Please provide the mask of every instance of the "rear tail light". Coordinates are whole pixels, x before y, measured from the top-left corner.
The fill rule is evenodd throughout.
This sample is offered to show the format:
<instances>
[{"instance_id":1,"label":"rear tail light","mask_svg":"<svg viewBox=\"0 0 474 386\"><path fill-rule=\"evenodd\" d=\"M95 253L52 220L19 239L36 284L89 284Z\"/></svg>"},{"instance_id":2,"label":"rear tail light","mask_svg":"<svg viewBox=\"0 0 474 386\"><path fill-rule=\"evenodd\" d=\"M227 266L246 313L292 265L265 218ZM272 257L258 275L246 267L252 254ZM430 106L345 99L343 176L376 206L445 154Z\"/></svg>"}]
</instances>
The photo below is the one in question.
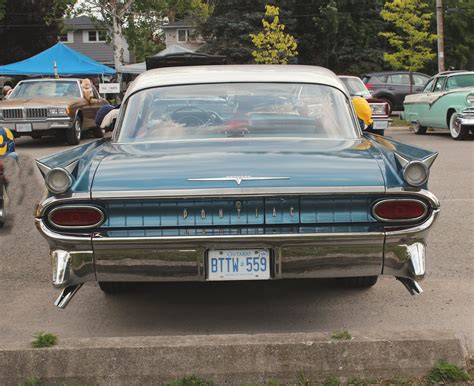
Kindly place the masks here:
<instances>
[{"instance_id":1,"label":"rear tail light","mask_svg":"<svg viewBox=\"0 0 474 386\"><path fill-rule=\"evenodd\" d=\"M60 228L91 228L96 227L103 223L104 219L104 213L99 208L92 206L64 206L53 209L48 216L49 222L54 226Z\"/></svg>"},{"instance_id":2,"label":"rear tail light","mask_svg":"<svg viewBox=\"0 0 474 386\"><path fill-rule=\"evenodd\" d=\"M389 200L383 200L376 203L373 208L373 213L376 218L382 221L412 221L420 219L426 215L428 210L427 206L422 201L411 199L393 199Z\"/></svg>"},{"instance_id":3,"label":"rear tail light","mask_svg":"<svg viewBox=\"0 0 474 386\"><path fill-rule=\"evenodd\" d=\"M372 84L368 83L364 85L368 88L366 89L369 89L370 90L374 88L374 86Z\"/></svg>"}]
</instances>

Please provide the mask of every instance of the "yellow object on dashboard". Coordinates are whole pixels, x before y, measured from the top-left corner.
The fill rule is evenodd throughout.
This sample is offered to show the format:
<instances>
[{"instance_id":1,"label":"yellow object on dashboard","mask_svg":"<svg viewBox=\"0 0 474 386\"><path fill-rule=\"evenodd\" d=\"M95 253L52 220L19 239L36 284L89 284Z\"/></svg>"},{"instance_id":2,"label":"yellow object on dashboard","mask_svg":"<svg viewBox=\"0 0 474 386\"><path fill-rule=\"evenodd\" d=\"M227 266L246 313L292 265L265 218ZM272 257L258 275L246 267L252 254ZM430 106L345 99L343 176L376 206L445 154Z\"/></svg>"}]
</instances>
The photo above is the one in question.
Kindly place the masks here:
<instances>
[{"instance_id":1,"label":"yellow object on dashboard","mask_svg":"<svg viewBox=\"0 0 474 386\"><path fill-rule=\"evenodd\" d=\"M363 120L366 125L368 125L372 124L373 120L372 119L372 111L370 106L366 99L361 97L354 97L352 101L353 104L357 115L359 119Z\"/></svg>"}]
</instances>

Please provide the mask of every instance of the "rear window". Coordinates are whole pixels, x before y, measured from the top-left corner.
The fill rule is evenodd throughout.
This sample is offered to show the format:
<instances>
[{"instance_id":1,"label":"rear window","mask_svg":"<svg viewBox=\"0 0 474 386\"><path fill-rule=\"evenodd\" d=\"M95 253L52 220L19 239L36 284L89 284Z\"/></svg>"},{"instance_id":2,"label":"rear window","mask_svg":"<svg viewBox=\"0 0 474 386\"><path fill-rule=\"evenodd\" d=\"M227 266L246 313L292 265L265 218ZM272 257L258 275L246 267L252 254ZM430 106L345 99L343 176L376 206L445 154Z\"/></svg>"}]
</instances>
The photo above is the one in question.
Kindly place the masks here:
<instances>
[{"instance_id":1,"label":"rear window","mask_svg":"<svg viewBox=\"0 0 474 386\"><path fill-rule=\"evenodd\" d=\"M410 85L410 78L408 74L393 74L389 76L389 83L395 85Z\"/></svg>"},{"instance_id":2,"label":"rear window","mask_svg":"<svg viewBox=\"0 0 474 386\"><path fill-rule=\"evenodd\" d=\"M126 103L124 114L116 134L118 141L124 143L177 140L234 138L241 137L260 139L282 137L325 138L358 138L358 132L351 114L351 102L342 91L326 85L286 83L223 83L221 84L202 84L162 87L143 90L131 96Z\"/></svg>"},{"instance_id":3,"label":"rear window","mask_svg":"<svg viewBox=\"0 0 474 386\"><path fill-rule=\"evenodd\" d=\"M371 95L361 79L353 77L340 77L340 78L346 87L349 92L351 96L360 96L366 98L372 97L371 96Z\"/></svg>"},{"instance_id":4,"label":"rear window","mask_svg":"<svg viewBox=\"0 0 474 386\"><path fill-rule=\"evenodd\" d=\"M362 79L365 84L370 83L386 83L387 81L387 75L381 74L377 74L379 75L370 75L372 76L365 75Z\"/></svg>"}]
</instances>

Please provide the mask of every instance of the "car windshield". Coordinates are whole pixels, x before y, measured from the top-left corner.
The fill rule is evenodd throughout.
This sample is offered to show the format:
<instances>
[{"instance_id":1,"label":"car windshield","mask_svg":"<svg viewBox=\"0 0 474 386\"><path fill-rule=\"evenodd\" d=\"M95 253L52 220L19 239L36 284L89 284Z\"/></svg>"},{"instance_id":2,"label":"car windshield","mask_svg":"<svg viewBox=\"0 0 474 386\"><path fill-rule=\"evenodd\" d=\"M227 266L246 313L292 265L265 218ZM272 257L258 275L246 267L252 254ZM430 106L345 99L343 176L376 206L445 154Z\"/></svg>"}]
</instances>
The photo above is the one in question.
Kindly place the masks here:
<instances>
[{"instance_id":1,"label":"car windshield","mask_svg":"<svg viewBox=\"0 0 474 386\"><path fill-rule=\"evenodd\" d=\"M370 93L364 84L361 79L357 78L342 77L340 78L348 90L351 96L360 96L365 98L369 98L371 96Z\"/></svg>"},{"instance_id":2,"label":"car windshield","mask_svg":"<svg viewBox=\"0 0 474 386\"><path fill-rule=\"evenodd\" d=\"M446 89L449 90L457 88L470 87L474 87L474 74L470 73L472 74L461 74L448 77L447 86L446 84Z\"/></svg>"},{"instance_id":3,"label":"car windshield","mask_svg":"<svg viewBox=\"0 0 474 386\"><path fill-rule=\"evenodd\" d=\"M80 98L81 95L77 81L30 81L26 82L22 82L17 85L8 99L19 98L44 97L63 97Z\"/></svg>"},{"instance_id":4,"label":"car windshield","mask_svg":"<svg viewBox=\"0 0 474 386\"><path fill-rule=\"evenodd\" d=\"M201 84L153 88L140 91L130 97L126 103L125 110L116 134L117 141L122 143L173 140L222 138L231 137L296 137L319 138L358 138L358 132L351 116L350 103L342 91L325 85L284 83L226 83L222 84Z\"/></svg>"}]
</instances>

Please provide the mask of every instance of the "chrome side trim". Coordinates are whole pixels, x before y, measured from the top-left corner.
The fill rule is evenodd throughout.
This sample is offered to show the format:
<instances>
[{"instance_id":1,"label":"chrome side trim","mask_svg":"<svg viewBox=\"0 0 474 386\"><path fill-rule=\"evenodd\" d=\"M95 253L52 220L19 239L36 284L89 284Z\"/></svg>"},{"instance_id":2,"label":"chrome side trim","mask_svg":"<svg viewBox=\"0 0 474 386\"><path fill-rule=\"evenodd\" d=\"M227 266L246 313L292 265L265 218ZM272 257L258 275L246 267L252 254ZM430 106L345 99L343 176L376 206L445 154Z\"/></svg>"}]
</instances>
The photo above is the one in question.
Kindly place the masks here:
<instances>
[{"instance_id":1,"label":"chrome side trim","mask_svg":"<svg viewBox=\"0 0 474 386\"><path fill-rule=\"evenodd\" d=\"M187 189L165 190L129 191L91 191L91 199L115 199L160 198L169 198L198 197L207 198L205 197L255 196L294 195L328 195L351 194L382 194L386 191L384 186L355 186L345 187L303 187L281 188L229 188L207 189Z\"/></svg>"},{"instance_id":2,"label":"chrome side trim","mask_svg":"<svg viewBox=\"0 0 474 386\"><path fill-rule=\"evenodd\" d=\"M105 215L103 211L99 207L92 205L62 205L54 208L49 212L47 218L49 223L56 228L61 229L89 229L97 227L105 221ZM51 218L54 213L59 210L64 209L79 209L83 208L92 209L100 213L101 219L96 223L91 225L83 226L64 226L56 224Z\"/></svg>"},{"instance_id":3,"label":"chrome side trim","mask_svg":"<svg viewBox=\"0 0 474 386\"><path fill-rule=\"evenodd\" d=\"M91 197L89 192L82 193L66 193L61 195L48 197L37 205L35 212L35 217L41 217L49 207L55 204L68 203L73 203L79 201L83 201L85 200L90 201Z\"/></svg>"},{"instance_id":4,"label":"chrome side trim","mask_svg":"<svg viewBox=\"0 0 474 386\"><path fill-rule=\"evenodd\" d=\"M417 199L413 199L407 198L408 199L401 198L399 199L383 199L376 201L372 207L372 215L377 219L380 221L387 222L415 222L421 219L426 216L428 212L428 208L426 204L422 201ZM378 216L375 211L377 207L381 204L385 202L395 202L401 201L408 202L406 201L412 202L416 202L420 204L424 207L424 212L422 215L415 218L407 219L398 219L400 220L392 219L388 219Z\"/></svg>"},{"instance_id":5,"label":"chrome side trim","mask_svg":"<svg viewBox=\"0 0 474 386\"><path fill-rule=\"evenodd\" d=\"M387 195L410 195L426 199L430 204L433 209L440 209L440 203L437 197L431 192L424 189L414 188L407 188L397 187L395 188L389 188L385 191Z\"/></svg>"}]
</instances>

